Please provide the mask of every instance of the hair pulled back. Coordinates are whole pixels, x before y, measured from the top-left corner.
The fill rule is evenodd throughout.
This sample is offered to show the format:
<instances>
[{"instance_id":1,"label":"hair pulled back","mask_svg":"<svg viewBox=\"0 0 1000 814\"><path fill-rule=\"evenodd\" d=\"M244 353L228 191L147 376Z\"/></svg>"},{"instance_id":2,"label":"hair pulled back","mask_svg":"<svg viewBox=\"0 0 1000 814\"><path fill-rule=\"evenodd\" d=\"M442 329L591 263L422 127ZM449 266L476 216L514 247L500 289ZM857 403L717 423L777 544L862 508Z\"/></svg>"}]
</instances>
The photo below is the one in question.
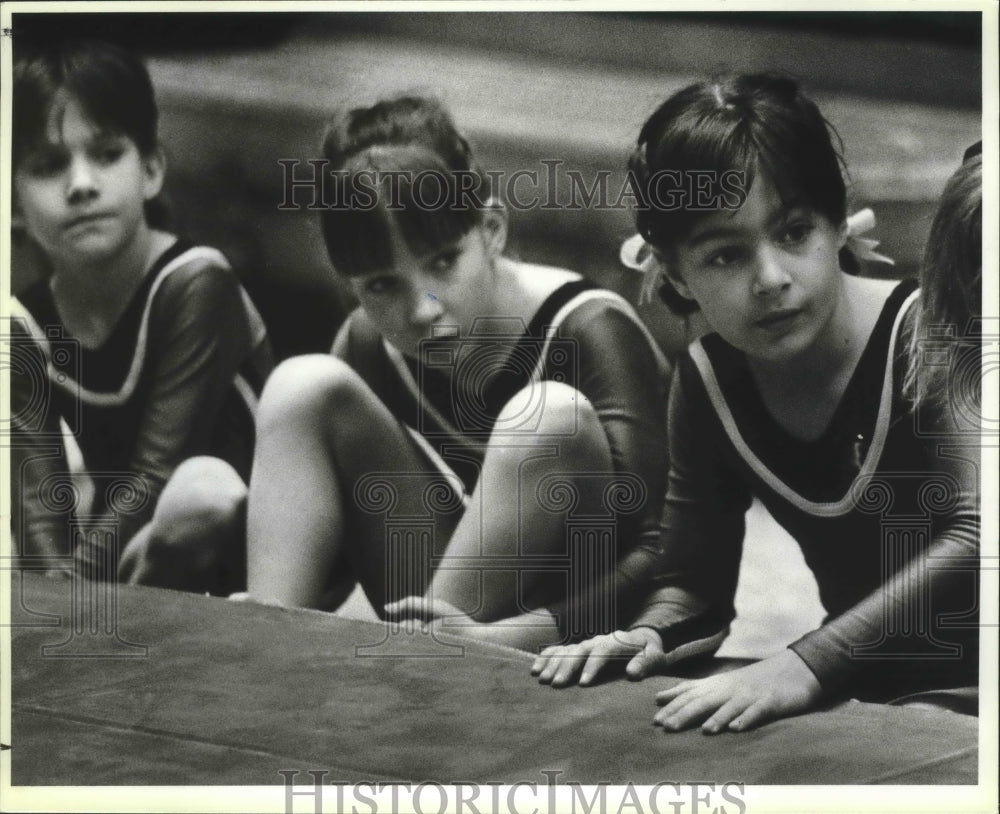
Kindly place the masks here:
<instances>
[{"instance_id":1,"label":"hair pulled back","mask_svg":"<svg viewBox=\"0 0 1000 814\"><path fill-rule=\"evenodd\" d=\"M434 99L405 95L367 107L338 111L333 117L323 143L323 156L328 162L330 201L321 214L321 228L329 257L337 272L350 276L365 274L392 266L390 225L398 229L409 248L419 256L458 240L482 222L483 210L489 200L489 182L474 160L468 143L456 128L448 112Z\"/></svg>"}]
</instances>

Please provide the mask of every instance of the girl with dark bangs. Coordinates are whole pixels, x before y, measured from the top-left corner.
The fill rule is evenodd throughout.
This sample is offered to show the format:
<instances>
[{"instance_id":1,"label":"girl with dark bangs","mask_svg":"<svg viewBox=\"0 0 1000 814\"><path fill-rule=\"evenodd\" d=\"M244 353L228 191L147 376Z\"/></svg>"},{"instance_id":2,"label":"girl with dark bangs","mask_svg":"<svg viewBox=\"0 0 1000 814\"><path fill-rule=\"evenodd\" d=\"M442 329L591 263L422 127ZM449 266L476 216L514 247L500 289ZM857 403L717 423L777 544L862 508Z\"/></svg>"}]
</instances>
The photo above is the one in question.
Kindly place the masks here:
<instances>
[{"instance_id":1,"label":"girl with dark bangs","mask_svg":"<svg viewBox=\"0 0 1000 814\"><path fill-rule=\"evenodd\" d=\"M801 546L828 615L823 625L769 658L727 673L676 684L659 694L655 722L672 731L700 724L706 733L744 729L845 696L883 701L945 688L945 703L975 714L977 676L978 436L962 448L938 449L947 436L916 421L904 385L910 351L908 337L918 295L916 283L872 280L845 273L845 249L873 247L855 240L836 148L821 113L792 80L773 75L753 75L689 86L666 101L643 127L630 166L644 205L636 215L639 234L623 248L623 259L646 273L646 292L657 291L679 314L700 310L713 332L692 344L679 362L670 396L668 435L671 458L660 540L659 584L630 628L576 645L548 648L535 662L532 673L551 685L590 684L610 659L624 660L629 677L640 678L684 659L713 653L728 633L740 563L746 511L756 496ZM665 207L657 204L657 179L706 170L720 181L702 189L714 206ZM746 182L734 206L725 174L736 173Z\"/></svg>"},{"instance_id":2,"label":"girl with dark bangs","mask_svg":"<svg viewBox=\"0 0 1000 814\"><path fill-rule=\"evenodd\" d=\"M14 206L27 234L44 256L48 277L20 292L15 303L18 361L12 372L15 540L20 560L52 573L102 579L124 578L167 587L228 593L244 584L243 539L226 533L241 519L253 447L256 400L272 362L264 325L225 258L215 248L193 245L162 229L164 213L159 201L166 165L157 134L158 113L149 74L138 57L114 45L92 41L57 42L38 47L19 40L14 75L13 132ZM64 498L69 494L66 433L74 437L96 491L92 506Z\"/></svg>"},{"instance_id":3,"label":"girl with dark bangs","mask_svg":"<svg viewBox=\"0 0 1000 814\"><path fill-rule=\"evenodd\" d=\"M249 598L282 605L333 608L343 599L342 589L359 582L377 613L388 618L443 619L463 632L519 646L553 642L609 630L634 615L655 561L656 524L664 482L667 365L628 303L571 272L505 258L507 215L447 113L435 101L406 97L344 112L336 118L323 145L329 171L321 228L334 269L347 282L361 304L338 333L332 356L299 357L280 365L264 390L249 505ZM589 533L572 539L567 518L589 516Z\"/></svg>"}]
</instances>

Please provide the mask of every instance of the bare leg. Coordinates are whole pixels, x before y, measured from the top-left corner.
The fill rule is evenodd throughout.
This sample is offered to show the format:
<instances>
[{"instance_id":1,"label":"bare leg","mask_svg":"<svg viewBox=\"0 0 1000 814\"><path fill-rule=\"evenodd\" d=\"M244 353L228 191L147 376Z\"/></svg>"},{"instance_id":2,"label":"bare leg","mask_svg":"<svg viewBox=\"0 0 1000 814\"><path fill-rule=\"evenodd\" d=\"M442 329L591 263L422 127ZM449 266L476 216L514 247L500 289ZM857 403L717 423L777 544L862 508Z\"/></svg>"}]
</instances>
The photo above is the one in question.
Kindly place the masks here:
<instances>
[{"instance_id":1,"label":"bare leg","mask_svg":"<svg viewBox=\"0 0 1000 814\"><path fill-rule=\"evenodd\" d=\"M128 542L121 556L118 571L119 579L131 583L198 592L228 593L241 587L244 580L244 534L246 487L241 478L227 462L211 457L201 456L186 460L177 468L161 494L152 519Z\"/></svg>"},{"instance_id":2,"label":"bare leg","mask_svg":"<svg viewBox=\"0 0 1000 814\"><path fill-rule=\"evenodd\" d=\"M571 511L586 512L589 507L599 507L613 466L608 440L591 405L579 392L565 384L545 381L544 404L535 432L512 434L494 433L489 442L480 477L468 508L451 537L443 560L432 580L430 596L448 602L482 623L510 617L527 611L526 600L534 607L561 598L552 592L569 590L566 571L545 577L541 571L532 571L531 557L567 557L567 517ZM539 396L522 391L502 410L497 427L518 426L518 414L527 400ZM490 561L517 560L515 566L499 570L489 568ZM477 570L474 560L479 559L484 567Z\"/></svg>"},{"instance_id":3,"label":"bare leg","mask_svg":"<svg viewBox=\"0 0 1000 814\"><path fill-rule=\"evenodd\" d=\"M379 614L388 598L396 598L390 579L405 571L411 578L398 580L402 589L425 588L428 563L417 561L411 549L394 549L392 558L387 557L388 517L428 514L422 502L426 490L442 478L417 450L407 432L348 364L327 355L297 357L281 364L268 381L260 404L256 452L249 496L248 527L248 590L252 598L269 603L301 607L319 607L339 568L347 563ZM432 516L435 533L446 540L457 521L458 511Z\"/></svg>"}]
</instances>

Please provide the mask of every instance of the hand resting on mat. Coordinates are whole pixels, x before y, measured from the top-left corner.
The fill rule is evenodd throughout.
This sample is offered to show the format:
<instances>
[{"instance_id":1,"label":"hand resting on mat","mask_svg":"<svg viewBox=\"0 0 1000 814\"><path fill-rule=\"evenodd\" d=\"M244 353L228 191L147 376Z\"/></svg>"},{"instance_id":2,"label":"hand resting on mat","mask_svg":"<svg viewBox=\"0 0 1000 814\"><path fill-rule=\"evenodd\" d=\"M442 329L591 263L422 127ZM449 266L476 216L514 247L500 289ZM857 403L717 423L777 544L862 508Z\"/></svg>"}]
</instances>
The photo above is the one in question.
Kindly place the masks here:
<instances>
[{"instance_id":1,"label":"hand resting on mat","mask_svg":"<svg viewBox=\"0 0 1000 814\"><path fill-rule=\"evenodd\" d=\"M558 636L558 629L550 612L539 609L517 616L490 622L480 622L444 600L418 596L410 596L384 606L386 620L392 622L401 622L412 619L432 626L444 632L523 650L537 650Z\"/></svg>"},{"instance_id":2,"label":"hand resting on mat","mask_svg":"<svg viewBox=\"0 0 1000 814\"><path fill-rule=\"evenodd\" d=\"M453 605L443 600L419 596L409 596L397 601L388 603L384 607L387 620L391 622L400 622L412 619L426 623L442 621L446 618L453 620L456 625L464 626L476 624L469 616Z\"/></svg>"},{"instance_id":3,"label":"hand resting on mat","mask_svg":"<svg viewBox=\"0 0 1000 814\"><path fill-rule=\"evenodd\" d=\"M742 731L775 719L799 714L812 707L821 697L820 684L805 662L792 650L786 649L777 655L741 668L701 679L684 681L669 689L658 693L655 700L663 707L654 717L654 722L669 731L679 731L701 723L702 732L713 734L726 730Z\"/></svg>"},{"instance_id":4,"label":"hand resting on mat","mask_svg":"<svg viewBox=\"0 0 1000 814\"><path fill-rule=\"evenodd\" d=\"M658 632L648 627L641 627L628 631L617 631L578 643L545 648L534 661L531 671L541 683L547 683L554 687L569 686L579 674L579 685L588 686L610 661L628 660L625 669L626 675L633 679L641 679L664 668L675 660L671 654L664 654L661 637Z\"/></svg>"}]
</instances>

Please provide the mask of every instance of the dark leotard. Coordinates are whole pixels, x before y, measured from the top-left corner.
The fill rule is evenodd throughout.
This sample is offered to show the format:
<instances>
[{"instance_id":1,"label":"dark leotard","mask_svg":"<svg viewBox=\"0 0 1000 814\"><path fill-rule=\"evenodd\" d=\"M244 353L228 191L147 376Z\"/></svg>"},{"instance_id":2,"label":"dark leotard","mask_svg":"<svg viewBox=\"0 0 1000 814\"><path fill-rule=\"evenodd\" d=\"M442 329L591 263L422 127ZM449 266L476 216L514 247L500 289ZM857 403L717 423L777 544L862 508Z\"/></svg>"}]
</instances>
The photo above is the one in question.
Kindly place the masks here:
<instances>
[{"instance_id":1,"label":"dark leotard","mask_svg":"<svg viewBox=\"0 0 1000 814\"><path fill-rule=\"evenodd\" d=\"M607 437L615 472L621 475L622 488L607 497L608 505L595 511L617 519L617 547L612 568L605 577L573 593L577 615L610 600L614 605L601 605L609 631L631 619L649 588L658 555L657 521L661 509L667 461L665 411L670 368L630 306L618 296L582 280L564 284L544 302L516 344L513 353L498 373L488 364L491 342L488 321L474 328L474 339L463 342L463 356L456 355L453 343L425 347L424 365L406 358L386 344L360 309L352 315L335 343L335 352L352 365L438 468L454 470L469 493L474 488L485 447L502 408L516 392L540 380L558 380L578 390L594 410ZM476 381L471 394L453 391L454 380ZM554 609L563 623L572 615L562 604ZM441 375L441 367L454 371L460 364L465 369L452 377ZM530 418L522 426L530 433ZM477 372L491 371L479 380Z\"/></svg>"},{"instance_id":2,"label":"dark leotard","mask_svg":"<svg viewBox=\"0 0 1000 814\"><path fill-rule=\"evenodd\" d=\"M754 385L745 357L714 334L694 343L679 365L671 398L669 428L672 462L662 526L664 556L657 590L635 624L658 628L668 650L683 646L691 655L717 648L731 619L744 531L744 513L755 495L798 542L815 576L828 617L824 625L790 645L828 690L847 685L853 694L886 698L914 689L975 684L977 675L976 578L979 530L978 487L978 437L963 441L920 421L901 394L907 363L907 311L916 297L915 284L905 281L892 292L826 432L815 442L802 442L790 436L770 417Z\"/></svg>"},{"instance_id":3,"label":"dark leotard","mask_svg":"<svg viewBox=\"0 0 1000 814\"><path fill-rule=\"evenodd\" d=\"M107 339L96 349L83 348L64 328L47 284L43 280L20 296L20 319L15 319L21 364L13 366L12 386L16 460L19 464L15 515L20 554L25 557L75 557L78 566L87 565L88 573L109 576L108 541L91 534L81 543L75 542L72 526L106 528L109 522L116 528L119 549L151 518L158 496L177 465L193 455L212 455L228 460L245 479L252 460L255 402L272 363L264 326L224 257L215 249L176 242L152 266ZM61 423L75 439L95 486L95 506L73 506L65 486L68 478Z\"/></svg>"}]
</instances>

